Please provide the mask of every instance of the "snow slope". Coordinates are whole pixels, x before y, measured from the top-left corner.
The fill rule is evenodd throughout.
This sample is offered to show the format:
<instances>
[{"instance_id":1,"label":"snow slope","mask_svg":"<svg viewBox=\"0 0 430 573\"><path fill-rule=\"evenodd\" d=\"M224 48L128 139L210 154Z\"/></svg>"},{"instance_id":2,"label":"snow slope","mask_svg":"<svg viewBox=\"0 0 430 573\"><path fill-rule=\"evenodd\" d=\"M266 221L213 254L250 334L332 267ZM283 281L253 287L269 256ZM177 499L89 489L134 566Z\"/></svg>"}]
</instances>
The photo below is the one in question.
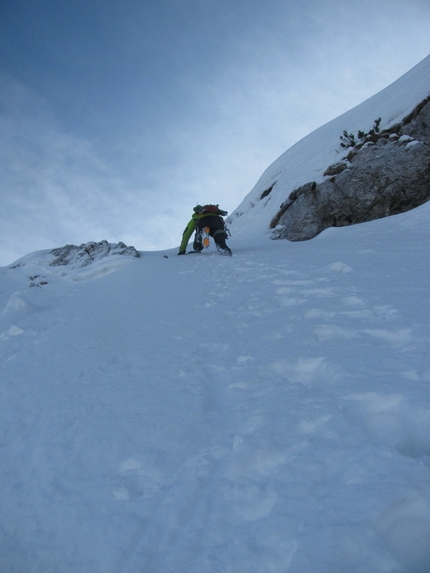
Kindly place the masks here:
<instances>
[{"instance_id":1,"label":"snow slope","mask_svg":"<svg viewBox=\"0 0 430 573\"><path fill-rule=\"evenodd\" d=\"M213 248L201 255L177 257L176 251L141 253L140 259L117 254L95 257L93 264L52 266L49 252L36 252L0 270L0 569L1 573L430 573L430 328L428 295L429 273L429 203L411 212L361 225L328 230L307 243L271 242L262 237L263 224L233 234L229 242L235 255L221 258Z\"/></svg>"},{"instance_id":2,"label":"snow slope","mask_svg":"<svg viewBox=\"0 0 430 573\"><path fill-rule=\"evenodd\" d=\"M285 202L291 192L307 182L315 181L320 184L324 179L323 174L328 167L347 155L348 151L341 147L340 137L344 130L355 135L360 130L367 132L373 127L374 120L381 117L380 129L386 129L398 123L405 117L422 101L430 94L430 55L394 83L356 107L316 130L298 142L276 160L263 174L255 186L233 213L230 219L230 224L236 235L247 234L250 228L254 228L258 232L267 232L271 221L278 211L281 204ZM276 184L268 196L261 199L262 194Z\"/></svg>"},{"instance_id":3,"label":"snow slope","mask_svg":"<svg viewBox=\"0 0 430 573\"><path fill-rule=\"evenodd\" d=\"M0 270L1 466L0 572L17 573L196 572L306 572L421 573L430 571L430 395L428 273L430 203L412 212L354 227L330 230L309 242L234 243L236 254L231 259L214 254L164 258L161 253L143 253L141 259L113 257L63 276L45 264L45 252L26 257L17 268ZM29 276L38 274L48 283L31 289Z\"/></svg>"}]
</instances>

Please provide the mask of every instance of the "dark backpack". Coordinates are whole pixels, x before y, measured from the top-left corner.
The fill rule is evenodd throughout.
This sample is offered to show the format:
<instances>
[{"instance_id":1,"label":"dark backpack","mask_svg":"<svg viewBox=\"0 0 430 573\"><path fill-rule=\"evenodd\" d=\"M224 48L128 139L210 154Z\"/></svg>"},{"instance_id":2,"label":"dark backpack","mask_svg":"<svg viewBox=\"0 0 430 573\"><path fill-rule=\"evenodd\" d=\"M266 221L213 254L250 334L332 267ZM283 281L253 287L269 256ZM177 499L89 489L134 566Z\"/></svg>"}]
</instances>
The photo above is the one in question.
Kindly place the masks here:
<instances>
[{"instance_id":1,"label":"dark backpack","mask_svg":"<svg viewBox=\"0 0 430 573\"><path fill-rule=\"evenodd\" d=\"M211 214L223 216L227 215L227 211L221 210L218 205L208 204L207 205L201 206L198 212L200 214Z\"/></svg>"}]
</instances>

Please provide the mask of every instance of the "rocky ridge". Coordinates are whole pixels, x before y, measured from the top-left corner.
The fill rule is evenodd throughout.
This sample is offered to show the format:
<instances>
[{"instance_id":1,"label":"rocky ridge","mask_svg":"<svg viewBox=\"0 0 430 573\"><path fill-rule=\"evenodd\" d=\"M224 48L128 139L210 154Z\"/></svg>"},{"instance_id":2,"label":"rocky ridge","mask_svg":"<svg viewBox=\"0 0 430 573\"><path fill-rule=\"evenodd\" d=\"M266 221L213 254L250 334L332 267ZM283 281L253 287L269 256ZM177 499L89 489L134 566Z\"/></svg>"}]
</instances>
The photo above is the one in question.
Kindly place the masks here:
<instances>
[{"instance_id":1,"label":"rocky ridge","mask_svg":"<svg viewBox=\"0 0 430 573\"><path fill-rule=\"evenodd\" d=\"M118 255L122 255L136 257L140 257L139 252L132 246L128 246L121 242L115 245L110 244L105 240L97 243L93 242L82 244L78 247L74 245L66 245L65 247L54 249L49 252L56 257L50 262L50 266L61 266L70 265L84 267L98 260L107 256Z\"/></svg>"},{"instance_id":2,"label":"rocky ridge","mask_svg":"<svg viewBox=\"0 0 430 573\"><path fill-rule=\"evenodd\" d=\"M39 287L49 284L48 277L53 274L61 277L70 276L76 280L80 280L84 277L94 278L106 274L115 268L115 261L127 258L140 258L140 253L132 246L128 246L121 242L117 244L110 244L105 240L100 241L84 243L79 246L69 245L48 251L43 251L27 256L7 268L11 270L19 269L28 273L29 287ZM103 269L95 269L82 276L82 271L87 268L96 267L99 262L111 262L107 265L103 264ZM43 268L43 275L39 272Z\"/></svg>"}]
</instances>

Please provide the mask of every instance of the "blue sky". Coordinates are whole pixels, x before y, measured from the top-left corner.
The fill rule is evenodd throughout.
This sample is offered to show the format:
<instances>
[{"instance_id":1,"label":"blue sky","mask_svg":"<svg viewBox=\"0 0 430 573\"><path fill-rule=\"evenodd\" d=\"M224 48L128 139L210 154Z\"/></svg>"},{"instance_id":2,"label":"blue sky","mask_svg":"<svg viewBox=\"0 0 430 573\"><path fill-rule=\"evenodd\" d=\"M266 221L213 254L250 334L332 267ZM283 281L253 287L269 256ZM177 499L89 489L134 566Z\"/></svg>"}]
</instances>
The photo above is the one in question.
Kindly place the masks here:
<instances>
[{"instance_id":1,"label":"blue sky","mask_svg":"<svg viewBox=\"0 0 430 573\"><path fill-rule=\"evenodd\" d=\"M351 0L234 0L129 0L115 1L1 0L0 9L0 224L2 231L0 265L5 265L30 252L93 240L123 241L143 251L177 246L192 209L197 202L216 202L231 212L249 192L267 166L302 137L386 87L430 53L430 5L427 0L363 0L359 3Z\"/></svg>"}]
</instances>

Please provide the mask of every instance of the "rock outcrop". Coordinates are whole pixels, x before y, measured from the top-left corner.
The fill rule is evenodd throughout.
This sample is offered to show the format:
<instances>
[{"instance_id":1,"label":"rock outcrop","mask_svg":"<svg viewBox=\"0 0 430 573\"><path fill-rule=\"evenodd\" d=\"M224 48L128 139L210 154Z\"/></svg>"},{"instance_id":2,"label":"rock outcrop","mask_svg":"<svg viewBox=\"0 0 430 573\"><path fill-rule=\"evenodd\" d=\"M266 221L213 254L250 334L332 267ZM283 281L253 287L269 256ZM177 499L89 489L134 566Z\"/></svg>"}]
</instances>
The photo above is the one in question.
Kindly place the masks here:
<instances>
[{"instance_id":1,"label":"rock outcrop","mask_svg":"<svg viewBox=\"0 0 430 573\"><path fill-rule=\"evenodd\" d=\"M104 240L99 242L90 242L79 245L81 246L69 245L48 251L41 251L30 254L8 267L11 270L23 272L27 275L30 287L41 287L49 284L52 278L67 277L72 280L83 280L101 277L114 271L128 259L140 257L140 253L132 246L128 246L121 242L115 245Z\"/></svg>"},{"instance_id":2,"label":"rock outcrop","mask_svg":"<svg viewBox=\"0 0 430 573\"><path fill-rule=\"evenodd\" d=\"M71 245L52 250L50 253L55 257L50 264L50 266L60 266L71 265L79 267L84 267L104 257L115 255L122 255L134 257L140 257L139 252L132 246L126 246L122 241L115 245L109 243L105 240L97 242L92 242L86 243L79 246Z\"/></svg>"},{"instance_id":3,"label":"rock outcrop","mask_svg":"<svg viewBox=\"0 0 430 573\"><path fill-rule=\"evenodd\" d=\"M326 180L319 184L312 182L306 184L292 192L287 201L282 204L276 216L271 223L274 239L285 238L292 241L308 240L314 237L326 228L354 224L404 212L420 205L430 199L430 96L399 124L379 133L373 133L352 148L341 161L329 167L325 172Z\"/></svg>"}]
</instances>

